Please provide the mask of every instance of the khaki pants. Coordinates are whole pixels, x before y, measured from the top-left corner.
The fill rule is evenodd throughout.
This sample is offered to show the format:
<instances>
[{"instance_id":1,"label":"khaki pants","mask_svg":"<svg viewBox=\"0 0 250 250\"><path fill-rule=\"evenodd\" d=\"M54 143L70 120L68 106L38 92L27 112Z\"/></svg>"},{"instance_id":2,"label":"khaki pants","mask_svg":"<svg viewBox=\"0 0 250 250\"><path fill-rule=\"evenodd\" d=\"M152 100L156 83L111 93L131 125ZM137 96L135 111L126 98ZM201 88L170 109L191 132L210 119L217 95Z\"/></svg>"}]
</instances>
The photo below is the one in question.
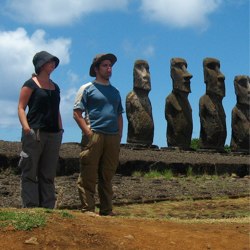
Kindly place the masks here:
<instances>
[{"instance_id":1,"label":"khaki pants","mask_svg":"<svg viewBox=\"0 0 250 250\"><path fill-rule=\"evenodd\" d=\"M56 175L56 171L59 155L59 151L61 143L62 137L62 132L54 133L40 132L40 134L38 129L35 133L33 130L33 133L28 135L22 134L22 151L20 154L21 157L19 162L19 166L22 170L21 179L21 195L23 207L37 207L54 208L56 199L55 192L54 179Z\"/></svg>"},{"instance_id":2,"label":"khaki pants","mask_svg":"<svg viewBox=\"0 0 250 250\"><path fill-rule=\"evenodd\" d=\"M94 198L96 186L96 181L98 184L98 191L100 202L100 214L109 214L112 210L112 199L113 195L112 186L111 180L115 174L119 162L120 140L120 135L109 135L97 133L94 133L89 141L86 136L83 136L82 142L83 150L80 154L80 173L77 184L79 192L80 199L82 204L82 209L88 211L95 211L95 198Z\"/></svg>"}]
</instances>

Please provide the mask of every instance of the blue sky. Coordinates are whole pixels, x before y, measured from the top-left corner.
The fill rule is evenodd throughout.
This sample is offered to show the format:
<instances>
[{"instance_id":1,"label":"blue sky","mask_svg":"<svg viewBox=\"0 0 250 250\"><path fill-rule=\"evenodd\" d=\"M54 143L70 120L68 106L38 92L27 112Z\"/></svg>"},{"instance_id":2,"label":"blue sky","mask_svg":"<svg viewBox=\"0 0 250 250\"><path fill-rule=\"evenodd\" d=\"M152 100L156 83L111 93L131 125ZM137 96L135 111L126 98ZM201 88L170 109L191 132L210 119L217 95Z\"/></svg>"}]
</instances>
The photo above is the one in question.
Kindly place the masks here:
<instances>
[{"instance_id":1,"label":"blue sky","mask_svg":"<svg viewBox=\"0 0 250 250\"><path fill-rule=\"evenodd\" d=\"M225 75L226 93L223 103L227 118L227 137L226 144L230 144L231 134L231 112L236 102L233 82L235 75L249 75L249 0L114 0L103 1L95 0L2 0L0 7L0 106L0 140L20 141L21 128L17 115L17 105L21 86L31 75L34 71L32 60L33 56L37 51L46 50L60 58L60 65L50 77L61 87L61 112L65 130L63 142L80 142L81 133L72 117L72 109L76 92L81 85L93 79L88 74L90 65L94 56L99 53L111 52L115 54L119 60L114 66L111 81L120 91L124 108L126 96L133 88L133 67L135 60L140 59L147 60L150 67L152 91L148 94L151 101L155 128L153 143L161 147L167 146L166 137L166 131L167 123L164 116L165 100L172 90L172 81L170 77L170 60L174 57L184 58L188 64L188 71L193 75L189 99L193 112L193 122L194 126L192 138L198 138L200 130L199 109L199 99L205 92L202 62L205 57L215 57L221 61L221 72ZM127 119L124 113L124 131L122 141L125 144L127 137Z\"/></svg>"}]
</instances>

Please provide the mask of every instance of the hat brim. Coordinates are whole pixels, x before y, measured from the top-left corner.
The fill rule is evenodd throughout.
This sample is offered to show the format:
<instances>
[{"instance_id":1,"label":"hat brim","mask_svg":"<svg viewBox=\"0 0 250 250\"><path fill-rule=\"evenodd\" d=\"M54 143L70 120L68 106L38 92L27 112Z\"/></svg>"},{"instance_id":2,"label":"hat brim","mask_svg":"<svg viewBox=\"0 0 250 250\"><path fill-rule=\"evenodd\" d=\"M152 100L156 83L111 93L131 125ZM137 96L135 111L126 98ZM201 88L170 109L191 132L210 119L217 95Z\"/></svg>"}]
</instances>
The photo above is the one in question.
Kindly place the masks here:
<instances>
[{"instance_id":1,"label":"hat brim","mask_svg":"<svg viewBox=\"0 0 250 250\"><path fill-rule=\"evenodd\" d=\"M57 68L57 66L58 66L60 61L59 58L58 58L55 56L51 59L55 61L55 68Z\"/></svg>"},{"instance_id":2,"label":"hat brim","mask_svg":"<svg viewBox=\"0 0 250 250\"><path fill-rule=\"evenodd\" d=\"M95 77L96 75L95 69L96 65L105 60L110 60L112 65L113 66L117 60L117 58L114 54L108 53L109 54L104 54L99 57L92 63L89 71L90 76Z\"/></svg>"},{"instance_id":3,"label":"hat brim","mask_svg":"<svg viewBox=\"0 0 250 250\"><path fill-rule=\"evenodd\" d=\"M34 57L33 58L33 63L35 68L35 72L38 74L42 66L51 60L53 60L55 63L55 69L58 66L60 61L59 58L51 54L46 51L41 51L37 53L36 53Z\"/></svg>"}]
</instances>

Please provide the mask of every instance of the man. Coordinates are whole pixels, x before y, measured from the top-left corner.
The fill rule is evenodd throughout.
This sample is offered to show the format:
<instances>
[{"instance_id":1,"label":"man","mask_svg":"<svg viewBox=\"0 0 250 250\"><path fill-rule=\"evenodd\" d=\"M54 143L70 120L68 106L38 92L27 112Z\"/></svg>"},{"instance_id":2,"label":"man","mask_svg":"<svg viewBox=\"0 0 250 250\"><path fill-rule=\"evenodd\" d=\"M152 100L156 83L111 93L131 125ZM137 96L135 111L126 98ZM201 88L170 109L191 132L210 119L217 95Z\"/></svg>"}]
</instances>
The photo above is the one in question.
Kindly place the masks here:
<instances>
[{"instance_id":1,"label":"man","mask_svg":"<svg viewBox=\"0 0 250 250\"><path fill-rule=\"evenodd\" d=\"M120 142L122 137L123 121L122 115L123 111L120 94L118 90L112 86L109 80L112 74L112 67L117 60L116 56L112 54L98 54L93 60L90 69L89 76L96 77L94 81L87 83L80 88L76 97L74 106L73 117L82 131L82 151L80 154L80 173L77 184L83 212L95 212L95 196L96 182L98 178L98 191L100 202L100 209L99 214L104 216L109 215L115 215L112 211L112 198L113 194L111 181L116 171L119 161ZM85 117L82 116L84 112Z\"/></svg>"}]
</instances>

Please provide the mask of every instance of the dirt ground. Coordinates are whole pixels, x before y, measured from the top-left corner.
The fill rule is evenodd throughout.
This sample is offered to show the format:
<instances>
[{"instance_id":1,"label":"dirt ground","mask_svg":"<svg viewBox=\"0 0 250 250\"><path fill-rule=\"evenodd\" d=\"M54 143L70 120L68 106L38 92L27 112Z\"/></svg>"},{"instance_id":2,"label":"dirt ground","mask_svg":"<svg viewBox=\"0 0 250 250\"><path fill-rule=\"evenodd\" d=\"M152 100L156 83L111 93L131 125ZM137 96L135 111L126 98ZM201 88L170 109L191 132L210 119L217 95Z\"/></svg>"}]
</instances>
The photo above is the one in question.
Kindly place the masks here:
<instances>
[{"instance_id":1,"label":"dirt ground","mask_svg":"<svg viewBox=\"0 0 250 250\"><path fill-rule=\"evenodd\" d=\"M121 249L128 250L132 249L139 250L150 249L189 250L246 250L250 249L249 240L250 219L245 217L239 218L215 219L196 220L198 219L186 220L176 219L138 218L138 214L148 210L141 205L135 205L138 207L132 207L136 217L123 216L126 212L122 208L116 207L118 214L116 217L102 217L85 214L75 210L65 210L74 217L63 217L56 211L48 214L46 226L37 228L30 231L19 231L10 226L0 229L0 245L2 250L13 249L13 250L26 249L68 249L72 250L89 249L104 250ZM200 211L204 214L210 213L211 215L227 209L235 210L242 206L246 206L248 198L212 202L214 201L199 201L189 210L192 211L196 206L196 212ZM174 215L185 213L189 217L192 212L188 212L190 203L184 202L170 202L170 207ZM163 213L163 208L155 205ZM21 209L10 208L14 210L22 211ZM152 206L150 210L152 213Z\"/></svg>"},{"instance_id":2,"label":"dirt ground","mask_svg":"<svg viewBox=\"0 0 250 250\"><path fill-rule=\"evenodd\" d=\"M95 217L75 212L75 218L71 219L63 219L55 216L51 216L46 227L34 229L33 231L16 231L10 228L0 231L0 244L2 250L13 249L13 250L24 249L101 249L105 250L120 249L170 249L181 250L188 249L192 250L211 249L231 250L235 249L240 250L245 250L249 249L249 225L235 222L227 223L217 223L213 224L205 223L185 223L155 220L134 219L107 217ZM28 244L28 240L32 241Z\"/></svg>"}]
</instances>

